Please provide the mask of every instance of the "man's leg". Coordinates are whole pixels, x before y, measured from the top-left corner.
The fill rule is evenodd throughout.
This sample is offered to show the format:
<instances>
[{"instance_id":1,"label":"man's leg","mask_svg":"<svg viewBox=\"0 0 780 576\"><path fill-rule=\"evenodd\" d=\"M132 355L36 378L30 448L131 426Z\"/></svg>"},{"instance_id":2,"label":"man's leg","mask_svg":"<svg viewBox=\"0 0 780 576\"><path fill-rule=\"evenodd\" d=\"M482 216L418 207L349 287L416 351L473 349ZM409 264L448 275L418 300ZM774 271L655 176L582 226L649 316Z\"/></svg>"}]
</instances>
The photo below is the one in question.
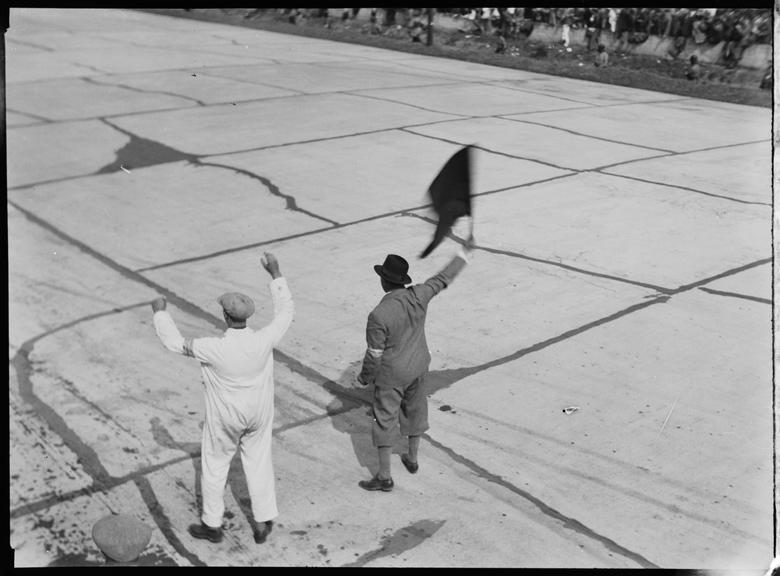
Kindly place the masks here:
<instances>
[{"instance_id":1,"label":"man's leg","mask_svg":"<svg viewBox=\"0 0 780 576\"><path fill-rule=\"evenodd\" d=\"M417 463L418 454L418 450L420 442L420 435L410 435L408 438L408 459L413 463Z\"/></svg>"},{"instance_id":2,"label":"man's leg","mask_svg":"<svg viewBox=\"0 0 780 576\"><path fill-rule=\"evenodd\" d=\"M402 456L402 461L407 470L413 473L417 471L417 464L420 436L429 428L428 419L428 406L425 382L425 373L409 385L404 392L404 396L400 408L400 430L402 435L408 437L409 448L408 453Z\"/></svg>"},{"instance_id":3,"label":"man's leg","mask_svg":"<svg viewBox=\"0 0 780 576\"><path fill-rule=\"evenodd\" d=\"M377 475L381 480L386 480L391 479L391 464L392 446L378 446L379 466L379 471Z\"/></svg>"},{"instance_id":4,"label":"man's leg","mask_svg":"<svg viewBox=\"0 0 780 576\"><path fill-rule=\"evenodd\" d=\"M358 485L367 490L377 490L390 491L393 485L390 460L392 452L393 440L397 431L399 406L402 398L402 391L392 388L381 388L375 386L372 408L373 412L372 437L373 444L378 449L379 465L379 471L376 476L369 481L361 481Z\"/></svg>"},{"instance_id":5,"label":"man's leg","mask_svg":"<svg viewBox=\"0 0 780 576\"><path fill-rule=\"evenodd\" d=\"M203 430L201 453L201 483L203 504L202 521L210 527L221 527L224 511L224 489L226 484L231 461L235 451L237 439L232 438L219 423L210 423L207 417Z\"/></svg>"},{"instance_id":6,"label":"man's leg","mask_svg":"<svg viewBox=\"0 0 780 576\"><path fill-rule=\"evenodd\" d=\"M251 503L254 522L253 528L254 538L257 543L263 543L270 532L272 527L272 519L278 516L278 512L275 494L275 479L273 470L271 445L272 437L272 427L270 422L265 427L245 433L240 439L240 453Z\"/></svg>"}]
</instances>

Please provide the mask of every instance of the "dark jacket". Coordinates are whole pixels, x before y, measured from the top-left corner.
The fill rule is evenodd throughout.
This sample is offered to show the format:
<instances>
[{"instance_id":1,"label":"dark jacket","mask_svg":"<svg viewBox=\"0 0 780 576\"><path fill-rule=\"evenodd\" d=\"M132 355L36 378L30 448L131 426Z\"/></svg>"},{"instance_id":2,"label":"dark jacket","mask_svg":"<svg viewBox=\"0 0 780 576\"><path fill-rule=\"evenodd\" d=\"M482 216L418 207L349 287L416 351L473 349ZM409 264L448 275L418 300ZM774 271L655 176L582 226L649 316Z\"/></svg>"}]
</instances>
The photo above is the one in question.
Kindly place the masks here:
<instances>
[{"instance_id":1,"label":"dark jacket","mask_svg":"<svg viewBox=\"0 0 780 576\"><path fill-rule=\"evenodd\" d=\"M374 383L378 387L392 387L409 383L427 371L431 359L424 331L427 309L430 300L449 285L467 263L461 256L455 256L440 272L423 283L392 291L387 293L369 315L366 330L367 349L359 379L366 384ZM382 350L381 357L375 357L371 350Z\"/></svg>"}]
</instances>

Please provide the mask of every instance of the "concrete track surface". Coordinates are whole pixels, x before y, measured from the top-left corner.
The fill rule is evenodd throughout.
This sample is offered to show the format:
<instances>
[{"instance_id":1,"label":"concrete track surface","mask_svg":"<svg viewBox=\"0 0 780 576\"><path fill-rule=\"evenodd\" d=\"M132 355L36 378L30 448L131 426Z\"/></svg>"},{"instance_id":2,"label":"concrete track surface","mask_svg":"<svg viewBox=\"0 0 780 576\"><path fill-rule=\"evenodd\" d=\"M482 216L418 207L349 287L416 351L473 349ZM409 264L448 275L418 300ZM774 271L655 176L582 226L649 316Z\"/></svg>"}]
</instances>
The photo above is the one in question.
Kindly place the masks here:
<instances>
[{"instance_id":1,"label":"concrete track surface","mask_svg":"<svg viewBox=\"0 0 780 576\"><path fill-rule=\"evenodd\" d=\"M112 512L134 515L155 529L140 564L233 566L622 567L766 569L773 554L772 268L771 111L753 108L132 11L12 9L6 41L9 281L10 538L17 566L102 564L90 531L95 521ZM275 466L280 514L269 542L256 546L249 531L247 490L237 458L226 491L226 539L218 545L192 539L186 527L198 519L202 391L196 362L167 352L154 335L149 302L162 293L184 335L214 335L223 329L216 297L226 290L246 291L257 301L256 328L272 316L261 252L276 253L295 298L298 315L276 354ZM350 383L364 351L365 318L382 294L372 267L392 251L408 257L414 281L423 281L447 262L468 229L465 221L428 259L417 258L435 229L425 190L444 162L463 144L475 144L475 258L455 283L431 304L427 331L433 359L429 381L431 427L422 444L420 472L412 477L393 459L394 492L369 494L356 485L377 470L370 438L369 393Z\"/></svg>"}]
</instances>

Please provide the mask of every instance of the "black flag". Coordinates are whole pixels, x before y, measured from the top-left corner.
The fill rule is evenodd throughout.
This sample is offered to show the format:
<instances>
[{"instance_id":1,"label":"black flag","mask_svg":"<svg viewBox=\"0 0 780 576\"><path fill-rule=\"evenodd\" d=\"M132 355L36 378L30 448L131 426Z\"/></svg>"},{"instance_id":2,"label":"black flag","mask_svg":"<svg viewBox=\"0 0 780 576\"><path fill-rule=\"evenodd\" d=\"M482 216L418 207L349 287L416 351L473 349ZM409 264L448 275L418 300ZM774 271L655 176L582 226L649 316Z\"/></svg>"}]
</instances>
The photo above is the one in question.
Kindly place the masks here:
<instances>
[{"instance_id":1,"label":"black flag","mask_svg":"<svg viewBox=\"0 0 780 576\"><path fill-rule=\"evenodd\" d=\"M471 146L466 146L454 154L443 167L431 184L428 190L432 200L434 209L438 215L438 221L433 240L423 252L419 258L424 258L434 250L450 230L452 226L459 217L471 214Z\"/></svg>"}]
</instances>

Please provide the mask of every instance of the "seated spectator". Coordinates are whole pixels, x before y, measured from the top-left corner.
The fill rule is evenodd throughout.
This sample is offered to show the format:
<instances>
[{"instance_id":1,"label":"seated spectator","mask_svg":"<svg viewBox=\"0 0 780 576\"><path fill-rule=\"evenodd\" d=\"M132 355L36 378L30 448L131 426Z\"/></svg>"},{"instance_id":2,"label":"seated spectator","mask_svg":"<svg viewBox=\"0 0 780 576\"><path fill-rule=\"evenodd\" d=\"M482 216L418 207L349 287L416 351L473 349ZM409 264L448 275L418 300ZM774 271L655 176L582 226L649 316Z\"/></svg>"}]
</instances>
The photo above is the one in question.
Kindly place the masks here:
<instances>
[{"instance_id":1,"label":"seated spectator","mask_svg":"<svg viewBox=\"0 0 780 576\"><path fill-rule=\"evenodd\" d=\"M689 64L686 69L685 76L688 80L697 81L701 78L702 74L702 70L700 65L698 62L698 57L695 55L691 55L689 60Z\"/></svg>"},{"instance_id":2,"label":"seated spectator","mask_svg":"<svg viewBox=\"0 0 780 576\"><path fill-rule=\"evenodd\" d=\"M773 65L770 63L765 74L762 79L760 85L760 89L772 89L773 85Z\"/></svg>"},{"instance_id":3,"label":"seated spectator","mask_svg":"<svg viewBox=\"0 0 780 576\"><path fill-rule=\"evenodd\" d=\"M596 58L594 63L596 67L602 67L608 65L608 55L606 51L606 48L604 44L599 44L597 49L597 53Z\"/></svg>"}]
</instances>

